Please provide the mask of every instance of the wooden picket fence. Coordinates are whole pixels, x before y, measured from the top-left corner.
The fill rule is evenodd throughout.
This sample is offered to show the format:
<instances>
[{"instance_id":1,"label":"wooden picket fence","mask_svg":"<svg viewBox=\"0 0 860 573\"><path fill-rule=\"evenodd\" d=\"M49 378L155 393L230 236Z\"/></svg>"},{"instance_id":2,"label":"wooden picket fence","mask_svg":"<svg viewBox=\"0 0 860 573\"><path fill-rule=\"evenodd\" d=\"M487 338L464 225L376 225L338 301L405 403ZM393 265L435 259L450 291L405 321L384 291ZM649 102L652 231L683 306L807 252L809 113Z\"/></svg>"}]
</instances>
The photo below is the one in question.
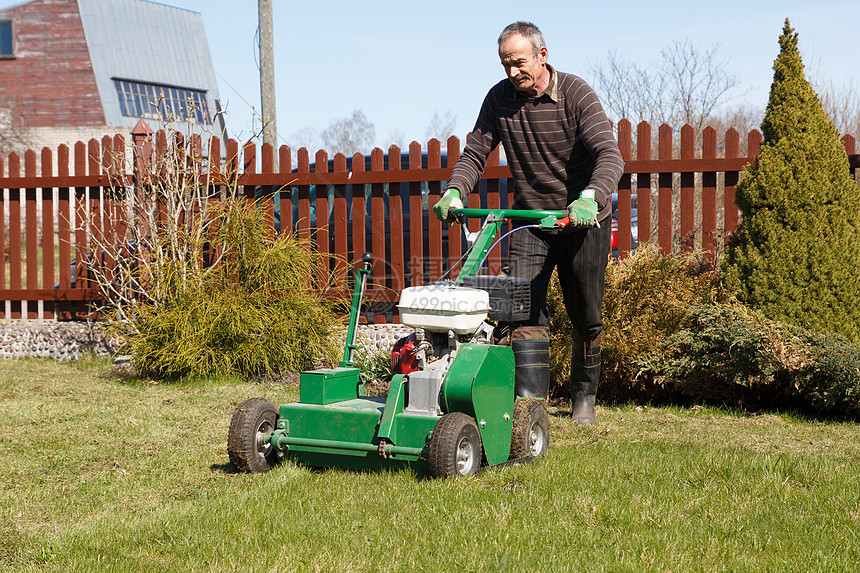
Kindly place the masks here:
<instances>
[{"instance_id":1,"label":"wooden picket fence","mask_svg":"<svg viewBox=\"0 0 860 573\"><path fill-rule=\"evenodd\" d=\"M311 240L319 252L331 256L331 266L318 273L334 273L341 294L347 293L351 274L343 261L355 261L368 250L374 257L368 321L396 321L396 299L401 288L433 281L456 264L467 247L459 227L445 227L429 213L462 150L459 137L450 137L444 145L433 139L424 148L414 141L405 152L393 145L387 152L375 148L369 156L330 156L324 151L297 150L294 163L290 147L243 145L233 140L170 137L162 131L136 130L129 145L122 135L37 152L30 150L22 156L0 157L0 245L6 256L0 268L0 319L78 319L96 316L101 296L88 278L87 264L111 264L93 252L93 232L103 239L123 236L128 223L123 205L158 177L159 159L172 144L187 148L189 157L207 158L194 168L209 170L203 180L213 196L235 193L264 206L276 232L290 232ZM659 126L655 146L650 123L636 125L622 119L616 135L626 165L617 196L618 256L623 258L635 248L632 230L638 230L638 241L656 243L664 252L699 249L716 258L740 220L733 196L744 167L758 154L762 138L759 131L747 133L743 148L740 134L732 128L722 135L707 127L698 141L692 126L683 126L678 134L668 125ZM497 149L491 156L478 189L469 195L469 207L504 208L512 204L513 184ZM507 245L505 241L488 256L488 273L499 273L505 260ZM860 162L852 135L842 137L856 179ZM471 231L477 230L478 221L470 221Z\"/></svg>"}]
</instances>

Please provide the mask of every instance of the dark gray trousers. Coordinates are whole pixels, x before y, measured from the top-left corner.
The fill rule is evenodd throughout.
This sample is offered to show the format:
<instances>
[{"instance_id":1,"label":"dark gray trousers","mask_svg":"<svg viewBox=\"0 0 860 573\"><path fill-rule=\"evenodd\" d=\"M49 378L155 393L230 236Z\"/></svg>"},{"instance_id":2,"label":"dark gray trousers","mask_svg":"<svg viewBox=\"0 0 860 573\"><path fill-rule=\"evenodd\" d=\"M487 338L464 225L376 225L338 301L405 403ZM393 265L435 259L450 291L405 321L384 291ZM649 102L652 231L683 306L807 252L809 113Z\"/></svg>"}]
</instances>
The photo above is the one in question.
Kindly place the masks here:
<instances>
[{"instance_id":1,"label":"dark gray trousers","mask_svg":"<svg viewBox=\"0 0 860 573\"><path fill-rule=\"evenodd\" d=\"M611 245L611 229L610 218L600 221L600 228L580 230L567 234L548 234L532 228L519 230L510 236L509 259L510 275L528 279L531 284L531 308L530 325L550 326L546 297L549 283L553 269L557 267L565 306L575 332L581 340L573 342L581 345L583 340L592 341L597 339L603 327L602 308L605 272Z\"/></svg>"}]
</instances>

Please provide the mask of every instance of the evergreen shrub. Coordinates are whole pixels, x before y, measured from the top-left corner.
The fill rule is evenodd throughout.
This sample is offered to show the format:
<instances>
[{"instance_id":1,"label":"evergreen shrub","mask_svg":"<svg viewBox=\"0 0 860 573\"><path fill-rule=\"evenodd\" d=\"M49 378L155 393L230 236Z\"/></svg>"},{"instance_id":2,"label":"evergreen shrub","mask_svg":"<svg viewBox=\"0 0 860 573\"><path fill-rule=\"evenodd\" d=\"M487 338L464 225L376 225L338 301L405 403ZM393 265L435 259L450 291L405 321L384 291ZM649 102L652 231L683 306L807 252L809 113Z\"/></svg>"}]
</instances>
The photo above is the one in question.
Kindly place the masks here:
<instances>
[{"instance_id":1,"label":"evergreen shrub","mask_svg":"<svg viewBox=\"0 0 860 573\"><path fill-rule=\"evenodd\" d=\"M601 337L602 369L598 397L604 401L651 400L660 389L651 380L639 376L638 359L657 350L665 338L679 329L689 305L728 301L733 294L722 285L718 270L697 254L677 254L661 255L657 247L644 242L634 255L616 262L610 262L606 270L606 286L603 303L604 327ZM556 401L570 400L569 384L572 326L565 310L557 276L553 275L548 298L551 317L551 376L550 397Z\"/></svg>"},{"instance_id":2,"label":"evergreen shrub","mask_svg":"<svg viewBox=\"0 0 860 573\"><path fill-rule=\"evenodd\" d=\"M702 401L716 402L752 409L795 409L819 416L834 416L856 418L860 415L860 346L839 335L818 333L769 319L737 303L690 305L679 330L666 338L657 351L638 359L639 375L653 381L673 402Z\"/></svg>"},{"instance_id":3,"label":"evergreen shrub","mask_svg":"<svg viewBox=\"0 0 860 573\"><path fill-rule=\"evenodd\" d=\"M261 210L241 200L227 200L222 206L213 242L222 250L219 264L192 276L179 273L180 265L161 264L160 275L146 277L146 290L161 294L135 303L125 303L122 310L127 320L113 322L126 339L126 350L139 370L148 375L170 377L234 374L245 376L297 371L313 366L316 360L337 355L331 339L332 329L339 321L333 309L311 285L311 276L320 266L320 255L313 250L310 241L290 235L274 237Z\"/></svg>"},{"instance_id":4,"label":"evergreen shrub","mask_svg":"<svg viewBox=\"0 0 860 573\"><path fill-rule=\"evenodd\" d=\"M737 288L739 298L749 307L761 310L767 317L819 332L838 333L853 341L860 340L860 190L850 173L846 152L837 132L804 74L803 64L798 49L798 37L786 20L779 42L781 50L774 64L774 78L762 127L763 142L758 160L746 169L744 177L737 186L736 202L744 217L730 242L724 264L727 279Z\"/></svg>"},{"instance_id":5,"label":"evergreen shrub","mask_svg":"<svg viewBox=\"0 0 860 573\"><path fill-rule=\"evenodd\" d=\"M602 369L598 397L602 403L670 403L682 405L705 402L749 409L791 409L815 415L860 418L860 346L837 334L820 333L771 319L739 302L725 285L715 267L695 254L661 254L653 245L643 244L635 255L607 266L602 343ZM551 311L551 401L557 403L569 400L570 322L565 311L558 282L554 276L548 298Z\"/></svg>"}]
</instances>

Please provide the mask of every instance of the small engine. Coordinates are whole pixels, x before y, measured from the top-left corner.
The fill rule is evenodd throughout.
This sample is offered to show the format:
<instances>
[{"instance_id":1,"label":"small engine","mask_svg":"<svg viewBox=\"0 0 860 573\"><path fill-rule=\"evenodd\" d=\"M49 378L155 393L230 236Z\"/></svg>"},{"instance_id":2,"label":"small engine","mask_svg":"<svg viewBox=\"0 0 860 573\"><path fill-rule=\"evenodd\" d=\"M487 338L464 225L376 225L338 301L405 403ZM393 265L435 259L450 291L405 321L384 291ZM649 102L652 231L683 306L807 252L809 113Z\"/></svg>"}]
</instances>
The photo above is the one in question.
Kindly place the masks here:
<instances>
[{"instance_id":1,"label":"small engine","mask_svg":"<svg viewBox=\"0 0 860 573\"><path fill-rule=\"evenodd\" d=\"M392 371L396 374L404 374L429 369L446 371L460 344L466 342L481 344L493 344L495 339L500 338L498 330L507 330L507 323L527 320L530 310L529 284L526 279L500 276L465 277L464 284L446 283L406 288L402 292L398 307L402 324L415 328L414 333L399 340L394 346L391 357ZM440 358L447 358L443 364L435 364Z\"/></svg>"}]
</instances>

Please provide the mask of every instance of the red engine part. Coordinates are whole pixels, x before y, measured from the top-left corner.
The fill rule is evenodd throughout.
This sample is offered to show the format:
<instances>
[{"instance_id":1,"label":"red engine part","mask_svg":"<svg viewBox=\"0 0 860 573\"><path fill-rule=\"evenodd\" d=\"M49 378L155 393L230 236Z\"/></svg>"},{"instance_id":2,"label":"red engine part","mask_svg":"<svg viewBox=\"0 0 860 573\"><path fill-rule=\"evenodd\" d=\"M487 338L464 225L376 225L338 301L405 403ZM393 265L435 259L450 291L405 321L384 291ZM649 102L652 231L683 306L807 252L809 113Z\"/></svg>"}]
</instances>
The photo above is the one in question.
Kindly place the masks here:
<instances>
[{"instance_id":1,"label":"red engine part","mask_svg":"<svg viewBox=\"0 0 860 573\"><path fill-rule=\"evenodd\" d=\"M417 340L414 333L397 341L394 346L391 355L391 365L393 374L407 374L418 370L418 363L417 358L414 352L417 345Z\"/></svg>"}]
</instances>

